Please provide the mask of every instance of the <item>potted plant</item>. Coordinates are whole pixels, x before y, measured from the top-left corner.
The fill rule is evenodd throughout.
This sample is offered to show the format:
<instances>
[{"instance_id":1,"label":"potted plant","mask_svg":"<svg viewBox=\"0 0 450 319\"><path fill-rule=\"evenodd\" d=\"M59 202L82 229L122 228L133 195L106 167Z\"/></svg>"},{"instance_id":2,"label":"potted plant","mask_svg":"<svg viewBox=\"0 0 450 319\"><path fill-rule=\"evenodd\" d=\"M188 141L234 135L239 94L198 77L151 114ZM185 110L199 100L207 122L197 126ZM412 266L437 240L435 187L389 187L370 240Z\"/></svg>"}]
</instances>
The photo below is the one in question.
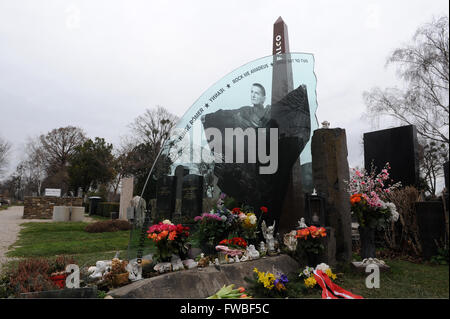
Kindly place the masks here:
<instances>
[{"instance_id":1,"label":"potted plant","mask_svg":"<svg viewBox=\"0 0 450 319\"><path fill-rule=\"evenodd\" d=\"M297 230L296 239L297 237L297 252L301 259L305 258L308 265L317 265L319 262L319 255L323 252L324 248L321 237L322 238L327 236L325 228L313 226L308 227Z\"/></svg>"}]
</instances>

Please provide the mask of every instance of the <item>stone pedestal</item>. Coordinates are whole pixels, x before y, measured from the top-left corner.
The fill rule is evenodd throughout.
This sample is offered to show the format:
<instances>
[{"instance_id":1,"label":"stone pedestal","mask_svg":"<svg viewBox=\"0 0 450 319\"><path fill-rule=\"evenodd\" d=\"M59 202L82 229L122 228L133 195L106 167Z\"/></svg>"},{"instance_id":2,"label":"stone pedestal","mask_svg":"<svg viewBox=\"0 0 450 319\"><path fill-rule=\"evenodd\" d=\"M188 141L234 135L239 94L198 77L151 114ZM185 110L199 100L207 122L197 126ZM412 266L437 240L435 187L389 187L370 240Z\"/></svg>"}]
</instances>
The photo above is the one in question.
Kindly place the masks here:
<instances>
[{"instance_id":1,"label":"stone pedestal","mask_svg":"<svg viewBox=\"0 0 450 319\"><path fill-rule=\"evenodd\" d=\"M70 215L70 221L76 222L80 222L84 221L84 207L70 207L71 212Z\"/></svg>"},{"instance_id":2,"label":"stone pedestal","mask_svg":"<svg viewBox=\"0 0 450 319\"><path fill-rule=\"evenodd\" d=\"M126 220L127 220L127 208L132 205L130 203L133 197L134 181L133 177L128 177L130 178L124 178L122 179L122 183L120 197L119 219Z\"/></svg>"},{"instance_id":3,"label":"stone pedestal","mask_svg":"<svg viewBox=\"0 0 450 319\"><path fill-rule=\"evenodd\" d=\"M68 222L70 217L69 214L69 208L66 206L54 206L53 209L53 216L52 220L55 222Z\"/></svg>"},{"instance_id":4,"label":"stone pedestal","mask_svg":"<svg viewBox=\"0 0 450 319\"><path fill-rule=\"evenodd\" d=\"M327 226L334 228L336 237L336 257L337 261L348 262L351 260L352 252L351 229L351 213L350 208L349 195L345 181L349 181L349 168L347 158L347 151L346 134L344 129L337 128L333 129L319 129L315 130L312 138L312 152L313 176L314 186L318 195L322 196L325 200L325 205Z\"/></svg>"}]
</instances>

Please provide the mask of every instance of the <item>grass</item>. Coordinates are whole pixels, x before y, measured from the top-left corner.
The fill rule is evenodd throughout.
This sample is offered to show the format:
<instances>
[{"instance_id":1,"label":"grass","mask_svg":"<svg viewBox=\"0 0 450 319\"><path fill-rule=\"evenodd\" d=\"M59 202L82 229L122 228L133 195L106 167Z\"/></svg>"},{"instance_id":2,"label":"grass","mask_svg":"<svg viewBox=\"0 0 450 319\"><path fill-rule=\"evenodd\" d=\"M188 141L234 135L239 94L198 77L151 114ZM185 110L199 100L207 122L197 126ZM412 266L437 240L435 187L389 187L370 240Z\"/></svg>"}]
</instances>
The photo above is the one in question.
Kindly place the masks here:
<instances>
[{"instance_id":1,"label":"grass","mask_svg":"<svg viewBox=\"0 0 450 319\"><path fill-rule=\"evenodd\" d=\"M59 255L65 255L72 256L80 267L94 265L97 260L111 260L118 251L120 259L131 259L136 257L141 231L140 229L125 231L98 233L88 233L83 230L88 223L81 222L35 223L24 223L17 242L11 246L7 256L20 258L37 257L53 258ZM368 274L357 272L347 265L333 269L338 276L336 283L343 288L366 298L449 298L449 265L436 265L429 263L418 263L397 259L384 260L391 268L390 272L380 272L380 288L368 289L364 283ZM155 245L145 237L143 255L155 252ZM309 294L297 298L320 298L321 292L316 289ZM194 232L190 239L192 246L197 247L199 242ZM14 267L18 261L14 260L9 262L6 268ZM128 251L130 236L132 240Z\"/></svg>"},{"instance_id":2,"label":"grass","mask_svg":"<svg viewBox=\"0 0 450 319\"><path fill-rule=\"evenodd\" d=\"M127 249L129 238L129 231L108 232L100 233L88 233L83 230L89 224L84 222L70 222L36 223L29 222L22 224L23 228L20 232L18 240L10 247L10 250L7 254L8 257L52 257L58 255L79 255L83 260L83 255L87 255L118 251L123 251Z\"/></svg>"},{"instance_id":3,"label":"grass","mask_svg":"<svg viewBox=\"0 0 450 319\"><path fill-rule=\"evenodd\" d=\"M370 274L355 272L348 264L341 272L337 272L338 278L337 284L343 288L366 298L449 298L449 265L436 265L429 263L413 263L408 261L396 259L397 260L384 260L391 268L389 272L380 272L380 288L374 288L370 289L366 287L365 283L366 277Z\"/></svg>"},{"instance_id":4,"label":"grass","mask_svg":"<svg viewBox=\"0 0 450 319\"><path fill-rule=\"evenodd\" d=\"M3 210L5 210L9 208L9 206L7 205L1 205L0 207L0 211Z\"/></svg>"}]
</instances>

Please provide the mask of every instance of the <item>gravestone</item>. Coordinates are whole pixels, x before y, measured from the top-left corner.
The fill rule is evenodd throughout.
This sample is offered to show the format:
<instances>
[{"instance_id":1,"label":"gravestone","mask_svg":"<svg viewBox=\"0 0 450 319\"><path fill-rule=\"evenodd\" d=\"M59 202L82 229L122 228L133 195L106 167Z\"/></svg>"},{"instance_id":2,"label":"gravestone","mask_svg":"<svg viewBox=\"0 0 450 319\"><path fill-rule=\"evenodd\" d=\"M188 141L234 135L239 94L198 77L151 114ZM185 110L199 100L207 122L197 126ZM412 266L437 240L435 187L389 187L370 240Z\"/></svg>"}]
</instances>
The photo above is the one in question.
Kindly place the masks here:
<instances>
[{"instance_id":1,"label":"gravestone","mask_svg":"<svg viewBox=\"0 0 450 319\"><path fill-rule=\"evenodd\" d=\"M123 178L122 181L120 197L119 219L123 220L127 220L127 209L130 205L130 201L131 201L133 197L134 181L133 177L129 177L127 178Z\"/></svg>"},{"instance_id":2,"label":"gravestone","mask_svg":"<svg viewBox=\"0 0 450 319\"><path fill-rule=\"evenodd\" d=\"M176 182L176 196L175 213L175 217L179 217L181 214L181 207L182 189L183 177L189 174L189 168L182 165L178 165L175 170Z\"/></svg>"},{"instance_id":3,"label":"gravestone","mask_svg":"<svg viewBox=\"0 0 450 319\"><path fill-rule=\"evenodd\" d=\"M442 242L445 238L445 222L443 205L441 201L429 201L427 202L416 202L415 207L417 223L419 229L419 233L422 249L422 255L424 259L428 260L433 256L438 254L438 244L442 244Z\"/></svg>"},{"instance_id":4,"label":"gravestone","mask_svg":"<svg viewBox=\"0 0 450 319\"><path fill-rule=\"evenodd\" d=\"M181 208L182 216L193 218L202 214L203 192L203 176L190 174L183 177L182 190Z\"/></svg>"},{"instance_id":5,"label":"gravestone","mask_svg":"<svg viewBox=\"0 0 450 319\"><path fill-rule=\"evenodd\" d=\"M183 177L189 174L189 168L186 167L182 165L178 165L175 170L176 182L176 198L181 200L182 194L182 189Z\"/></svg>"},{"instance_id":6,"label":"gravestone","mask_svg":"<svg viewBox=\"0 0 450 319\"><path fill-rule=\"evenodd\" d=\"M172 216L175 210L176 188L176 176L165 176L158 178L157 182L156 197L156 211L155 215L157 219L172 219Z\"/></svg>"},{"instance_id":7,"label":"gravestone","mask_svg":"<svg viewBox=\"0 0 450 319\"><path fill-rule=\"evenodd\" d=\"M401 182L403 186L417 186L419 181L419 146L417 138L417 129L412 125L404 126L376 131L364 134L364 159L366 171L371 171L372 160L378 174L388 161L391 167L390 176L394 182Z\"/></svg>"},{"instance_id":8,"label":"gravestone","mask_svg":"<svg viewBox=\"0 0 450 319\"><path fill-rule=\"evenodd\" d=\"M345 181L349 181L349 168L347 158L348 153L347 149L346 134L344 129L335 128L333 129L318 129L314 131L312 139L312 158L313 180L317 194L325 199L325 206L327 226L334 228L336 240L336 261L350 262L352 256L351 219L351 215L349 195Z\"/></svg>"}]
</instances>

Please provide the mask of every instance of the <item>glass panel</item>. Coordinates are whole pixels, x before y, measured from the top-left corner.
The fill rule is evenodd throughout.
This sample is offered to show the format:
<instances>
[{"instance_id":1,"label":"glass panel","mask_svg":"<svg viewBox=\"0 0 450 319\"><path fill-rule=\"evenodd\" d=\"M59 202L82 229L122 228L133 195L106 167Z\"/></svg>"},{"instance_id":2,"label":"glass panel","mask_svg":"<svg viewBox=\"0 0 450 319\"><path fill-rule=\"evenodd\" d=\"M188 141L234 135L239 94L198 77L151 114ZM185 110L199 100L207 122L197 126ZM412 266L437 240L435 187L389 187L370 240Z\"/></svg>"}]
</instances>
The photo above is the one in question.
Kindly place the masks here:
<instances>
[{"instance_id":1,"label":"glass panel","mask_svg":"<svg viewBox=\"0 0 450 319\"><path fill-rule=\"evenodd\" d=\"M164 216L158 213L158 202L156 198L156 211L151 214L162 218L186 217L185 221L191 220L202 212L207 212L222 193L232 198L239 204L245 204L258 208L262 206L269 207L275 220L279 214L288 183L291 170L296 161L300 161L303 192L312 193L312 162L310 142L313 131L319 127L315 114L317 109L316 92L316 78L314 72L314 58L312 54L300 53L289 54L268 56L246 64L228 74L205 91L187 111L177 124L158 161L170 159L170 175L177 176L179 180L175 182L177 191L175 212ZM203 184L203 192L197 193L197 186ZM182 183L181 179L185 180L185 192L181 192ZM189 176L183 178L189 169ZM159 207L171 207L164 204ZM196 178L190 175L201 175Z\"/></svg>"}]
</instances>

